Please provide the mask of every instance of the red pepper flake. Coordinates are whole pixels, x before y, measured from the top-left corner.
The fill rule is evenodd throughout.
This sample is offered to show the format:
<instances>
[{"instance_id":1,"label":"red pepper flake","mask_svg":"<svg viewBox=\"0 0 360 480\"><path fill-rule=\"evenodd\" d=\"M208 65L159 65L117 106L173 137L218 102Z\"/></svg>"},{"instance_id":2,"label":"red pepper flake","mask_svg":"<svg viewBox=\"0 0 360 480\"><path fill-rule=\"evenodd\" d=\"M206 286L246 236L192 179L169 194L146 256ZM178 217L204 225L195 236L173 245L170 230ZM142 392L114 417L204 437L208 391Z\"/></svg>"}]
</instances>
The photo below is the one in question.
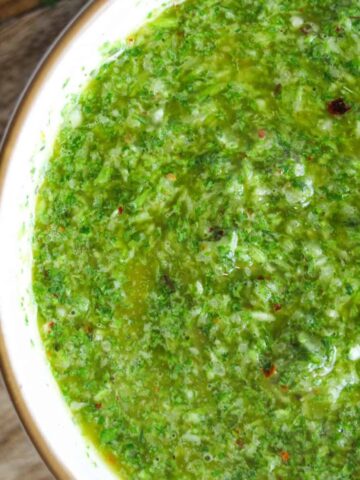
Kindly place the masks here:
<instances>
[{"instance_id":1,"label":"red pepper flake","mask_svg":"<svg viewBox=\"0 0 360 480\"><path fill-rule=\"evenodd\" d=\"M213 226L215 227L210 227L208 230L211 235L211 240L215 241L219 241L225 234L225 230L218 226Z\"/></svg>"},{"instance_id":2,"label":"red pepper flake","mask_svg":"<svg viewBox=\"0 0 360 480\"><path fill-rule=\"evenodd\" d=\"M171 277L167 274L164 274L162 277L162 281L170 293L174 293L176 291L176 287L174 282Z\"/></svg>"},{"instance_id":3,"label":"red pepper flake","mask_svg":"<svg viewBox=\"0 0 360 480\"><path fill-rule=\"evenodd\" d=\"M91 334L93 332L93 328L92 325L86 325L83 327L84 331L88 334Z\"/></svg>"},{"instance_id":4,"label":"red pepper flake","mask_svg":"<svg viewBox=\"0 0 360 480\"><path fill-rule=\"evenodd\" d=\"M312 25L310 24L304 24L300 29L301 32L305 35L309 35L312 31Z\"/></svg>"},{"instance_id":5,"label":"red pepper flake","mask_svg":"<svg viewBox=\"0 0 360 480\"><path fill-rule=\"evenodd\" d=\"M282 309L282 305L278 303L277 303L273 305L274 311L276 312L281 310Z\"/></svg>"},{"instance_id":6,"label":"red pepper flake","mask_svg":"<svg viewBox=\"0 0 360 480\"><path fill-rule=\"evenodd\" d=\"M310 154L307 158L308 161L313 161L314 157L311 155Z\"/></svg>"},{"instance_id":7,"label":"red pepper flake","mask_svg":"<svg viewBox=\"0 0 360 480\"><path fill-rule=\"evenodd\" d=\"M327 108L328 112L332 115L342 115L344 114L351 109L351 106L347 105L344 100L343 98L337 98L327 104Z\"/></svg>"},{"instance_id":8,"label":"red pepper flake","mask_svg":"<svg viewBox=\"0 0 360 480\"><path fill-rule=\"evenodd\" d=\"M99 410L100 409L102 408L102 403L96 403L95 406L95 408Z\"/></svg>"},{"instance_id":9,"label":"red pepper flake","mask_svg":"<svg viewBox=\"0 0 360 480\"><path fill-rule=\"evenodd\" d=\"M264 139L266 136L266 131L264 129L260 129L258 132L258 136L260 139Z\"/></svg>"},{"instance_id":10,"label":"red pepper flake","mask_svg":"<svg viewBox=\"0 0 360 480\"><path fill-rule=\"evenodd\" d=\"M288 462L290 458L290 454L286 451L282 451L281 453L280 451L280 456L282 461L286 463Z\"/></svg>"},{"instance_id":11,"label":"red pepper flake","mask_svg":"<svg viewBox=\"0 0 360 480\"><path fill-rule=\"evenodd\" d=\"M235 443L240 449L244 448L245 445L243 440L241 438L237 438L235 442Z\"/></svg>"},{"instance_id":12,"label":"red pepper flake","mask_svg":"<svg viewBox=\"0 0 360 480\"><path fill-rule=\"evenodd\" d=\"M107 461L111 464L115 465L117 463L117 459L116 459L115 455L114 455L110 453L109 452L106 456Z\"/></svg>"},{"instance_id":13,"label":"red pepper flake","mask_svg":"<svg viewBox=\"0 0 360 480\"><path fill-rule=\"evenodd\" d=\"M44 330L46 334L50 334L52 330L55 325L55 322L53 321L51 321L45 324L44 325Z\"/></svg>"},{"instance_id":14,"label":"red pepper flake","mask_svg":"<svg viewBox=\"0 0 360 480\"><path fill-rule=\"evenodd\" d=\"M118 214L121 215L123 214L124 210L123 206L119 206L118 209Z\"/></svg>"},{"instance_id":15,"label":"red pepper flake","mask_svg":"<svg viewBox=\"0 0 360 480\"><path fill-rule=\"evenodd\" d=\"M280 389L285 393L287 393L289 391L289 387L286 385L280 385Z\"/></svg>"},{"instance_id":16,"label":"red pepper flake","mask_svg":"<svg viewBox=\"0 0 360 480\"><path fill-rule=\"evenodd\" d=\"M262 369L263 373L266 378L270 378L272 376L276 373L276 366L272 364L269 368L264 368Z\"/></svg>"},{"instance_id":17,"label":"red pepper flake","mask_svg":"<svg viewBox=\"0 0 360 480\"><path fill-rule=\"evenodd\" d=\"M282 85L283 84L279 83L275 85L274 90L274 95L277 96L281 94L282 90Z\"/></svg>"}]
</instances>

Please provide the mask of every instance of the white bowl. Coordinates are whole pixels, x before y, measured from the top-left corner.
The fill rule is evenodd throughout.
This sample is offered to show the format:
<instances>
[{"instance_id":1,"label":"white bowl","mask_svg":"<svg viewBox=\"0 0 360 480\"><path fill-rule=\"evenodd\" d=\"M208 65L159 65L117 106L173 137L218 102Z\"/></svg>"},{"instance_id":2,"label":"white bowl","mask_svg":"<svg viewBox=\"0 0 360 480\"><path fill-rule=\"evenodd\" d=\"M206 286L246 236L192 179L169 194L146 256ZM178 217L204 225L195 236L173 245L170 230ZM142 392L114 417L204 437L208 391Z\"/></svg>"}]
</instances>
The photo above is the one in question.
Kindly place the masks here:
<instances>
[{"instance_id":1,"label":"white bowl","mask_svg":"<svg viewBox=\"0 0 360 480\"><path fill-rule=\"evenodd\" d=\"M31 80L19 104L6 133L1 152L0 191L0 357L5 380L17 411L29 435L53 474L59 479L96 480L107 480L118 478L83 436L62 397L50 370L37 327L36 309L31 286L32 255L31 248L36 193L51 152L54 138L61 122L61 112L69 94L79 92L86 83L90 72L104 60L99 49L107 42L123 39L144 22L149 11L164 6L163 0L97 0L86 7L62 35L45 58Z\"/></svg>"}]
</instances>

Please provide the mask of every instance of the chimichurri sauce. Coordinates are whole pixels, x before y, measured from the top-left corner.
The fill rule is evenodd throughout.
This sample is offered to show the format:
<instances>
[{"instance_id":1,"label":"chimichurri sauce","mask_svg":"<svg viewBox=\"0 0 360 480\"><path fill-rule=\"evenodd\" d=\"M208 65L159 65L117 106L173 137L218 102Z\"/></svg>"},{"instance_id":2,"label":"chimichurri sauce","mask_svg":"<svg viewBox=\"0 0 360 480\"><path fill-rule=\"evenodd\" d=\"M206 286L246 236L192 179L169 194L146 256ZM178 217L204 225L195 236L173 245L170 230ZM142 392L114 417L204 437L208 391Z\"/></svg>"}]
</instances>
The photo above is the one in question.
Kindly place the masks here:
<instances>
[{"instance_id":1,"label":"chimichurri sauce","mask_svg":"<svg viewBox=\"0 0 360 480\"><path fill-rule=\"evenodd\" d=\"M64 395L85 431L124 479L319 480L360 479L360 223L359 8L356 0L256 0L197 0L171 7L128 39L125 51L99 68L77 101L67 106L68 115L58 135L38 199L34 240L34 289L41 332L52 369Z\"/></svg>"}]
</instances>

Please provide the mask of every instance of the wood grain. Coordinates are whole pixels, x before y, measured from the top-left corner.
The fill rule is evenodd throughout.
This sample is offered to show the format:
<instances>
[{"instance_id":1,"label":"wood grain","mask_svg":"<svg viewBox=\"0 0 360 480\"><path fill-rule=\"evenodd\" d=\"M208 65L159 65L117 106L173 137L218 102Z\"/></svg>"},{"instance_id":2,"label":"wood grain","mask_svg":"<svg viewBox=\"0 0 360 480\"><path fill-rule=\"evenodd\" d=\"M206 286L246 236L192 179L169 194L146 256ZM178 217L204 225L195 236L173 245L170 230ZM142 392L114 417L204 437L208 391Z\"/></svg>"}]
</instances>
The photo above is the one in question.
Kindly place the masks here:
<instances>
[{"instance_id":1,"label":"wood grain","mask_svg":"<svg viewBox=\"0 0 360 480\"><path fill-rule=\"evenodd\" d=\"M1 422L0 445L0 479L5 480L52 480L53 478L41 461L37 453L27 438L25 433L20 426L18 419L8 397L2 382L0 380L0 414Z\"/></svg>"},{"instance_id":2,"label":"wood grain","mask_svg":"<svg viewBox=\"0 0 360 480\"><path fill-rule=\"evenodd\" d=\"M70 20L87 1L83 0L62 0L53 7L41 8L33 10L28 13L16 18L12 18L0 23L0 138L2 134L10 113L18 96L26 84L28 79L38 62L60 32Z\"/></svg>"},{"instance_id":3,"label":"wood grain","mask_svg":"<svg viewBox=\"0 0 360 480\"><path fill-rule=\"evenodd\" d=\"M0 138L19 94L24 87L35 66L58 34L87 0L62 0L53 7L33 9L36 3L31 0L26 0L27 4L26 9L12 14L21 16L9 18L5 21L0 22ZM53 478L43 463L21 427L3 384L0 378L0 419L1 423L0 436L0 480L52 480ZM0 10L9 3L18 4L23 3L22 8L26 8L23 0L0 0ZM30 12L24 14L29 8Z\"/></svg>"},{"instance_id":4,"label":"wood grain","mask_svg":"<svg viewBox=\"0 0 360 480\"><path fill-rule=\"evenodd\" d=\"M0 0L0 21L15 16L19 15L32 9L40 5L41 0Z\"/></svg>"}]
</instances>

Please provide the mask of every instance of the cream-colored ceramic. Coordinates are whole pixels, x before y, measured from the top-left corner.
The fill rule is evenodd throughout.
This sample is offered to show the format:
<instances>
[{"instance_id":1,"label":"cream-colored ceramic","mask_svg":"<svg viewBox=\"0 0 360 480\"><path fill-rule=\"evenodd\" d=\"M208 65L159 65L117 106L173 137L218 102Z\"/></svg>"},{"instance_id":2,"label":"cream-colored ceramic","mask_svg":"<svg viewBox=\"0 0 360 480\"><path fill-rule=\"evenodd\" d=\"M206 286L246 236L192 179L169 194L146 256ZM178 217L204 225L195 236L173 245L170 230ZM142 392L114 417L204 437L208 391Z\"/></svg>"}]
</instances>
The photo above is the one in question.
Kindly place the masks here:
<instances>
[{"instance_id":1,"label":"cream-colored ceramic","mask_svg":"<svg viewBox=\"0 0 360 480\"><path fill-rule=\"evenodd\" d=\"M80 15L63 35L43 62L26 91L9 128L1 150L0 196L0 348L3 373L14 403L27 431L51 470L58 479L95 480L110 480L117 477L83 437L61 396L50 370L38 332L36 318L36 306L33 300L31 285L31 243L36 193L52 149L53 140L61 122L61 113L69 94L78 92L86 84L89 72L98 67L103 60L101 47L106 43L123 39L146 20L147 15L150 11L164 7L162 0L94 0Z\"/></svg>"}]
</instances>

